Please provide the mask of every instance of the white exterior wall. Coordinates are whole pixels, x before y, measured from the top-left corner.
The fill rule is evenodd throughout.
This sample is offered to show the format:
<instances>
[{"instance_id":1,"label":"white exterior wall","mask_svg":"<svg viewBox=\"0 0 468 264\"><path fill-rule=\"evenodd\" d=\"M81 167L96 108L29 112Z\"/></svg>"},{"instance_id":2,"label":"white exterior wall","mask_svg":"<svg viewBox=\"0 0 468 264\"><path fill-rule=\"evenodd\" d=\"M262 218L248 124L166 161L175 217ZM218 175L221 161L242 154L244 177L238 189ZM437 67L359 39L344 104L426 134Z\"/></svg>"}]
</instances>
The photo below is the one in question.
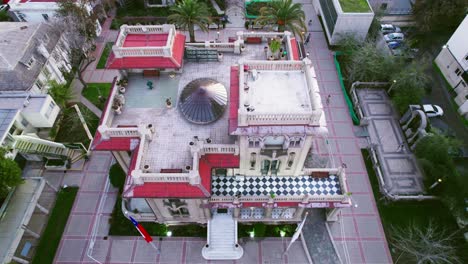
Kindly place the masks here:
<instances>
[{"instance_id":1,"label":"white exterior wall","mask_svg":"<svg viewBox=\"0 0 468 264\"><path fill-rule=\"evenodd\" d=\"M451 37L447 43L447 47L461 66L465 72L468 70L468 14L465 18Z\"/></svg>"},{"instance_id":2,"label":"white exterior wall","mask_svg":"<svg viewBox=\"0 0 468 264\"><path fill-rule=\"evenodd\" d=\"M52 127L60 111L60 109L57 105L53 100L51 96L47 95L47 96L43 103L38 112L21 112L21 116L28 121L30 125L36 128ZM51 104L53 106L52 110L48 111ZM49 115L45 114L49 111Z\"/></svg>"},{"instance_id":3,"label":"white exterior wall","mask_svg":"<svg viewBox=\"0 0 468 264\"><path fill-rule=\"evenodd\" d=\"M436 63L444 77L457 94L454 99L456 103L459 107L458 112L468 120L468 107L466 107L468 100L468 85L462 78L462 73L468 71L468 15L462 22L447 43L441 50L435 60Z\"/></svg>"}]
</instances>

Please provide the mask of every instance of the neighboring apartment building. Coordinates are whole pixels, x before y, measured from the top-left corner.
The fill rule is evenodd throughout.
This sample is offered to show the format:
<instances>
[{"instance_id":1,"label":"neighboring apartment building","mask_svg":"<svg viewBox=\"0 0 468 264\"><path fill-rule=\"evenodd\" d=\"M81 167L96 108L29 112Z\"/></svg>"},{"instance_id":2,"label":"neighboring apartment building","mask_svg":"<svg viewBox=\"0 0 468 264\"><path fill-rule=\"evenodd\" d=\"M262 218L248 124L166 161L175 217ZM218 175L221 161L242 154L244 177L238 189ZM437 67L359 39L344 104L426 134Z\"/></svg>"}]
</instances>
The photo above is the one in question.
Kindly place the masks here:
<instances>
[{"instance_id":1,"label":"neighboring apartment building","mask_svg":"<svg viewBox=\"0 0 468 264\"><path fill-rule=\"evenodd\" d=\"M454 101L458 106L458 112L468 120L468 14L448 41L446 45L443 46L441 51L434 61L453 90Z\"/></svg>"},{"instance_id":2,"label":"neighboring apartment building","mask_svg":"<svg viewBox=\"0 0 468 264\"><path fill-rule=\"evenodd\" d=\"M59 83L63 83L66 81L61 70L70 71L71 69L68 54L68 46L63 36L48 23L6 22L2 22L0 28L0 92L28 92L32 94L47 93L48 80L55 80Z\"/></svg>"},{"instance_id":3,"label":"neighboring apartment building","mask_svg":"<svg viewBox=\"0 0 468 264\"><path fill-rule=\"evenodd\" d=\"M347 35L352 35L356 40L364 41L368 33L369 29L374 17L374 13L367 0L362 0L365 4L364 6L354 5L350 5L348 9L344 9L341 3L347 0L313 0L313 5L316 13L322 20L329 45L337 45L342 38Z\"/></svg>"},{"instance_id":4,"label":"neighboring apartment building","mask_svg":"<svg viewBox=\"0 0 468 264\"><path fill-rule=\"evenodd\" d=\"M58 8L57 4L58 0L10 0L8 3L10 7L9 11L10 15L15 21L26 22L38 23L43 22L47 22L55 17L55 12ZM93 12L102 9L95 9L99 5L101 1L89 1L89 5L87 5L88 12ZM102 30L100 22L96 20L97 29L96 29L98 37ZM98 7L101 8L102 6Z\"/></svg>"},{"instance_id":5,"label":"neighboring apartment building","mask_svg":"<svg viewBox=\"0 0 468 264\"><path fill-rule=\"evenodd\" d=\"M107 66L114 65L119 56L122 73L128 77L128 85L122 90L122 82L116 78L91 149L111 152L128 175L124 186L122 209L125 214L138 220L170 224L198 223L208 225L208 240L202 252L205 259L239 259L244 251L237 241L237 222L296 223L302 220L305 208L326 208L328 221L336 220L340 208L352 206L344 169L335 165L328 153L320 157L328 160L320 166L310 161L312 152L317 151L318 141L325 143L328 131L315 72L309 59L299 60L297 44L289 32L238 32L234 43L208 42L186 46L195 56L184 64L178 59L182 50L178 45L179 34L173 25L155 26L123 26ZM276 38L281 44L282 56L270 61L266 42ZM159 77L149 75L153 70ZM212 60L211 53L219 58ZM212 63L197 63L207 61Z\"/></svg>"}]
</instances>

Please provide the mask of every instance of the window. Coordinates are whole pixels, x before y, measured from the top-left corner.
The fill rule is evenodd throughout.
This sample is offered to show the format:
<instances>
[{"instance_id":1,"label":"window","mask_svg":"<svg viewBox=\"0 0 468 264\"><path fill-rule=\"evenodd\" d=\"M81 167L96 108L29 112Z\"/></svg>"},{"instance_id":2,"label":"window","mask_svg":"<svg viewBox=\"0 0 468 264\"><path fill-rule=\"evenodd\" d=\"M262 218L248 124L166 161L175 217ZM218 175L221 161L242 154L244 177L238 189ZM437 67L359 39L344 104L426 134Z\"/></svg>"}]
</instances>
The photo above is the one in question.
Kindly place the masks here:
<instances>
[{"instance_id":1,"label":"window","mask_svg":"<svg viewBox=\"0 0 468 264\"><path fill-rule=\"evenodd\" d=\"M43 17L46 22L47 20L48 22L49 18L48 14L42 14Z\"/></svg>"},{"instance_id":2,"label":"window","mask_svg":"<svg viewBox=\"0 0 468 264\"><path fill-rule=\"evenodd\" d=\"M44 83L39 79L37 79L35 85L36 83L36 85L41 91L43 89L44 85Z\"/></svg>"},{"instance_id":3,"label":"window","mask_svg":"<svg viewBox=\"0 0 468 264\"><path fill-rule=\"evenodd\" d=\"M287 164L289 168L293 166L291 165L293 165L296 154L295 152L291 152L289 155Z\"/></svg>"},{"instance_id":4,"label":"window","mask_svg":"<svg viewBox=\"0 0 468 264\"><path fill-rule=\"evenodd\" d=\"M49 79L51 74L46 65L45 67L44 67L42 72L47 79Z\"/></svg>"},{"instance_id":5,"label":"window","mask_svg":"<svg viewBox=\"0 0 468 264\"><path fill-rule=\"evenodd\" d=\"M45 116L48 120L50 116L50 115L54 109L56 105L52 100L51 103L50 103L48 108L45 114Z\"/></svg>"},{"instance_id":6,"label":"window","mask_svg":"<svg viewBox=\"0 0 468 264\"><path fill-rule=\"evenodd\" d=\"M30 69L34 63L35 62L35 58L33 57L31 57L25 64L28 69Z\"/></svg>"},{"instance_id":7,"label":"window","mask_svg":"<svg viewBox=\"0 0 468 264\"><path fill-rule=\"evenodd\" d=\"M262 141L258 138L249 138L249 147L254 148L258 148L260 147L260 143Z\"/></svg>"},{"instance_id":8,"label":"window","mask_svg":"<svg viewBox=\"0 0 468 264\"><path fill-rule=\"evenodd\" d=\"M250 168L251 170L255 168L256 162L256 153L254 152L252 152L250 158Z\"/></svg>"},{"instance_id":9,"label":"window","mask_svg":"<svg viewBox=\"0 0 468 264\"><path fill-rule=\"evenodd\" d=\"M455 71L454 71L457 76L460 76L462 72L458 67Z\"/></svg>"},{"instance_id":10,"label":"window","mask_svg":"<svg viewBox=\"0 0 468 264\"><path fill-rule=\"evenodd\" d=\"M164 205L168 210L171 215L175 217L185 217L189 216L189 212L185 201L180 199L164 199L163 201Z\"/></svg>"},{"instance_id":11,"label":"window","mask_svg":"<svg viewBox=\"0 0 468 264\"><path fill-rule=\"evenodd\" d=\"M23 118L21 122L21 124L25 127L27 127L29 124L27 120Z\"/></svg>"},{"instance_id":12,"label":"window","mask_svg":"<svg viewBox=\"0 0 468 264\"><path fill-rule=\"evenodd\" d=\"M302 139L299 137L292 137L291 139L290 137L289 146L290 147L295 148L300 147Z\"/></svg>"}]
</instances>

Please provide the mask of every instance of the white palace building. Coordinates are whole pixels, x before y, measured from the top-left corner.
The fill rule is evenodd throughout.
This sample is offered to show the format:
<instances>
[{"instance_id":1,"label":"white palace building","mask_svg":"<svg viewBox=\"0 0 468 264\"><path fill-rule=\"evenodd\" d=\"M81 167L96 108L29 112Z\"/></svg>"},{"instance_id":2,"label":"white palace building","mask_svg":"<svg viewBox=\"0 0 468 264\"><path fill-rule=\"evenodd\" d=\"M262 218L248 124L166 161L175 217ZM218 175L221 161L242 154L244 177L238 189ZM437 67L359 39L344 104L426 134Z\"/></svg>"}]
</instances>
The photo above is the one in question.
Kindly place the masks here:
<instances>
[{"instance_id":1,"label":"white palace building","mask_svg":"<svg viewBox=\"0 0 468 264\"><path fill-rule=\"evenodd\" d=\"M128 174L123 192L122 211L142 222L155 222L169 224L197 223L208 225L208 241L202 252L205 259L239 259L244 251L237 243L237 222L294 223L301 221L307 208L326 208L328 221L335 221L340 208L351 206L351 197L348 191L344 169L334 165L326 154L316 159L316 142L326 139L328 130L314 69L306 56L301 56L296 40L289 32L239 32L227 42L185 43L185 36L177 32L173 25L147 26L129 26L123 25L106 67L120 70L121 76L116 77L92 147L96 151L111 151L117 161ZM272 51L267 44L275 41L281 43L281 49Z\"/></svg>"}]
</instances>

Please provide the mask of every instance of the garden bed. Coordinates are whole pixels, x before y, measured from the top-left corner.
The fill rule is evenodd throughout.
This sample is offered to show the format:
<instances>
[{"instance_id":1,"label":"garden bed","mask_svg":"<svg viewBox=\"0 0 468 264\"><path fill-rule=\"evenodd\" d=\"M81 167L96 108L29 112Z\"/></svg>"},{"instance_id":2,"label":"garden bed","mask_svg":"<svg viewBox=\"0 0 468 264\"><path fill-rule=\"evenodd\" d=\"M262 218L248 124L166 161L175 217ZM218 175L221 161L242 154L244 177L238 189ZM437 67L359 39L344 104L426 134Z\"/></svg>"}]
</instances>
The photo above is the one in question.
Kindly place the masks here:
<instances>
[{"instance_id":1,"label":"garden bed","mask_svg":"<svg viewBox=\"0 0 468 264\"><path fill-rule=\"evenodd\" d=\"M88 146L90 142L85 130L82 125L78 115L75 110L73 106L71 106L63 110L62 116L59 123L55 125L59 127L59 129L55 138L54 142L67 143L83 143L84 146ZM99 118L82 104L78 103L78 105L85 119L89 129L92 135L94 135L96 131L99 122Z\"/></svg>"},{"instance_id":2,"label":"garden bed","mask_svg":"<svg viewBox=\"0 0 468 264\"><path fill-rule=\"evenodd\" d=\"M96 69L104 69L106 65L107 60L112 49L114 42L107 42L104 47L103 52L102 50L101 56L96 67Z\"/></svg>"},{"instance_id":3,"label":"garden bed","mask_svg":"<svg viewBox=\"0 0 468 264\"><path fill-rule=\"evenodd\" d=\"M406 228L412 224L422 229L428 226L431 221L435 226L443 228L450 234L454 234L453 239L458 246L458 257L463 261L460 263L468 263L468 254L467 245L464 241L463 236L463 232L456 232L459 230L454 218L449 210L442 202L437 200L425 201L410 201L388 202L382 198L379 188L378 181L367 149L361 150L365 163L381 220L394 262L399 256L391 244L394 228ZM409 263L402 259L402 263Z\"/></svg>"},{"instance_id":4,"label":"garden bed","mask_svg":"<svg viewBox=\"0 0 468 264\"><path fill-rule=\"evenodd\" d=\"M110 93L111 87L112 89L112 84L110 83L89 83L86 88L82 90L82 95L97 107L101 110L104 110L105 103ZM101 95L101 100L100 98Z\"/></svg>"},{"instance_id":5,"label":"garden bed","mask_svg":"<svg viewBox=\"0 0 468 264\"><path fill-rule=\"evenodd\" d=\"M353 13L364 13L371 12L371 10L366 0L339 0L340 5L343 11L343 12L348 13L346 12Z\"/></svg>"},{"instance_id":6,"label":"garden bed","mask_svg":"<svg viewBox=\"0 0 468 264\"><path fill-rule=\"evenodd\" d=\"M50 214L45 230L41 236L40 241L37 247L35 255L32 262L34 264L53 263L54 258L67 222L70 213L72 208L78 191L78 187L68 187L59 191L57 196L56 203Z\"/></svg>"},{"instance_id":7,"label":"garden bed","mask_svg":"<svg viewBox=\"0 0 468 264\"><path fill-rule=\"evenodd\" d=\"M267 1L258 1L247 3L246 3L245 7L246 17L252 19L253 19L257 18L260 14L260 9L269 5L269 2Z\"/></svg>"}]
</instances>

